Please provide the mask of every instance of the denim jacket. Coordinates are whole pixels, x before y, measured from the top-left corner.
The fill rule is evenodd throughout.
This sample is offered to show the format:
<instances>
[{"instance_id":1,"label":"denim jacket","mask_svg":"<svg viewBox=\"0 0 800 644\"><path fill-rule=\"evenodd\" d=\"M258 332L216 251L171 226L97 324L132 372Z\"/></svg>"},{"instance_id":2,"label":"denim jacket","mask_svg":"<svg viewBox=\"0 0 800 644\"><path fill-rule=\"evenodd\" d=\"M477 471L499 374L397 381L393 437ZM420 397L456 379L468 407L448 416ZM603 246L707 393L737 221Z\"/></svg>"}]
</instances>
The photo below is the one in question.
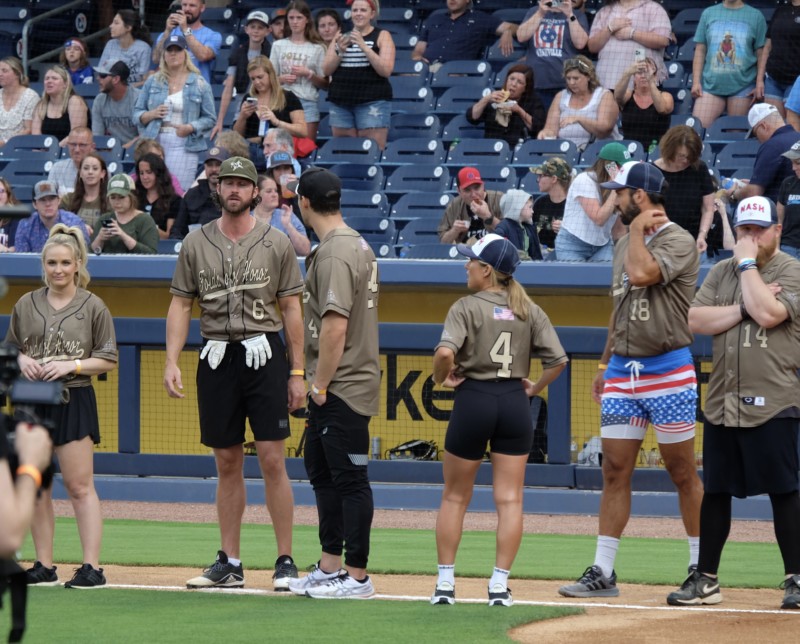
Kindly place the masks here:
<instances>
[{"instance_id":1,"label":"denim jacket","mask_svg":"<svg viewBox=\"0 0 800 644\"><path fill-rule=\"evenodd\" d=\"M192 125L195 131L186 138L185 148L187 152L199 152L208 149L207 135L216 123L216 113L211 86L197 73L189 73L183 89L183 122ZM133 118L141 137L157 139L161 126L162 120L157 118L145 125L140 120L143 113L165 103L168 96L168 83L161 81L156 73L145 82L135 104Z\"/></svg>"}]
</instances>

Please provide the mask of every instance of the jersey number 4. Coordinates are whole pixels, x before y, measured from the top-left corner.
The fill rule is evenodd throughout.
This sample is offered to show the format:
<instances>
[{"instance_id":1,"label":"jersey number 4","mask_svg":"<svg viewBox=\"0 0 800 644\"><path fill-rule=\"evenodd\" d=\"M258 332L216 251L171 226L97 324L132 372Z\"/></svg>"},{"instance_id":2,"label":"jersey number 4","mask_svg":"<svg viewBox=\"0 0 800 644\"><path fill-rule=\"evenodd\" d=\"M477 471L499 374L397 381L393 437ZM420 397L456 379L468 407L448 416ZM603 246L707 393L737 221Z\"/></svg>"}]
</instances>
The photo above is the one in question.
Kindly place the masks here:
<instances>
[{"instance_id":1,"label":"jersey number 4","mask_svg":"<svg viewBox=\"0 0 800 644\"><path fill-rule=\"evenodd\" d=\"M498 378L511 378L511 366L513 361L513 357L511 353L511 332L504 331L499 334L489 353L492 362L498 365L497 374Z\"/></svg>"}]
</instances>

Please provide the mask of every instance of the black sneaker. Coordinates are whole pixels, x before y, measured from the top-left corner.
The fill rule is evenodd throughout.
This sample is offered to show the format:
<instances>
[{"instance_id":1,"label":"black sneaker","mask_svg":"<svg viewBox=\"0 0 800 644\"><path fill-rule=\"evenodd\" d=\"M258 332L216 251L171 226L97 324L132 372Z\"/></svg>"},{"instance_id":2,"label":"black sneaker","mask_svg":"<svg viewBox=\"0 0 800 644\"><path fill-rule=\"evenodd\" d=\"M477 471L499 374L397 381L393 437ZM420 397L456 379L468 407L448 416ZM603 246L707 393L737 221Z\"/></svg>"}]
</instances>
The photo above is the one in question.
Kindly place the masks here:
<instances>
[{"instance_id":1,"label":"black sneaker","mask_svg":"<svg viewBox=\"0 0 800 644\"><path fill-rule=\"evenodd\" d=\"M722 600L722 596L720 590L719 580L705 575L694 569L687 578L679 590L669 594L667 598L667 603L674 606L695 605L699 605L703 604L708 605L719 604Z\"/></svg>"},{"instance_id":2,"label":"black sneaker","mask_svg":"<svg viewBox=\"0 0 800 644\"><path fill-rule=\"evenodd\" d=\"M583 598L594 597L615 597L619 595L619 590L616 584L617 577L613 570L610 578L606 577L599 566L594 565L587 568L581 577L575 583L563 586L558 591L562 596L569 597Z\"/></svg>"},{"instance_id":3,"label":"black sneaker","mask_svg":"<svg viewBox=\"0 0 800 644\"><path fill-rule=\"evenodd\" d=\"M27 581L27 585L52 586L58 585L59 581L56 573L57 567L47 568L41 562L37 560L32 567L26 571Z\"/></svg>"},{"instance_id":4,"label":"black sneaker","mask_svg":"<svg viewBox=\"0 0 800 644\"><path fill-rule=\"evenodd\" d=\"M101 587L106 585L106 578L104 577L102 568L96 569L91 566L91 564L85 563L79 568L75 569L75 573L72 579L64 584L64 588L85 589L92 589Z\"/></svg>"},{"instance_id":5,"label":"black sneaker","mask_svg":"<svg viewBox=\"0 0 800 644\"><path fill-rule=\"evenodd\" d=\"M800 609L800 575L793 575L793 576L784 580L781 584L781 588L785 589L785 593L781 608L784 609Z\"/></svg>"},{"instance_id":6,"label":"black sneaker","mask_svg":"<svg viewBox=\"0 0 800 644\"><path fill-rule=\"evenodd\" d=\"M429 602L433 605L453 605L455 602L455 593L454 586L448 582L438 583L432 596Z\"/></svg>"},{"instance_id":7,"label":"black sneaker","mask_svg":"<svg viewBox=\"0 0 800 644\"><path fill-rule=\"evenodd\" d=\"M240 588L244 587L243 569L241 565L235 566L229 563L227 554L220 550L217 554L217 558L214 564L204 570L202 575L191 579L186 582L187 588L206 588L213 587Z\"/></svg>"},{"instance_id":8,"label":"black sneaker","mask_svg":"<svg viewBox=\"0 0 800 644\"><path fill-rule=\"evenodd\" d=\"M298 578L298 570L291 556L283 555L276 560L274 573L272 577L273 581L273 589L280 592L289 591L289 580Z\"/></svg>"}]
</instances>

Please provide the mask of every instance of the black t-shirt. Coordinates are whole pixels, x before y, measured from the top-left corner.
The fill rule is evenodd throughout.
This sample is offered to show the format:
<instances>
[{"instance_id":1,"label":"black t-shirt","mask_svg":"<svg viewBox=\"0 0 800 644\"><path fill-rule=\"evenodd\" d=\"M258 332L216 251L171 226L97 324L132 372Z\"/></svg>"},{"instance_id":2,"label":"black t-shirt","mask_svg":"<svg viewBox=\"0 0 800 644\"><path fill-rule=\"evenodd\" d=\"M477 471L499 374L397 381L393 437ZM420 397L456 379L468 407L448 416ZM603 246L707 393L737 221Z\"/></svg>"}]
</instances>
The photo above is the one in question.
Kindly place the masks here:
<instances>
[{"instance_id":1,"label":"black t-shirt","mask_svg":"<svg viewBox=\"0 0 800 644\"><path fill-rule=\"evenodd\" d=\"M768 28L767 37L771 39L772 46L766 66L766 71L768 75L782 85L792 85L800 73L800 6L784 5L776 8Z\"/></svg>"},{"instance_id":2,"label":"black t-shirt","mask_svg":"<svg viewBox=\"0 0 800 644\"><path fill-rule=\"evenodd\" d=\"M679 172L669 172L662 169L663 174L669 185L665 198L665 209L669 219L686 230L696 239L698 235L700 222L702 214L702 204L704 196L714 193L714 187L707 167L704 162L700 161L697 168L690 166Z\"/></svg>"},{"instance_id":3,"label":"black t-shirt","mask_svg":"<svg viewBox=\"0 0 800 644\"><path fill-rule=\"evenodd\" d=\"M286 100L286 106L281 110L274 112L278 120L291 123L290 113L294 111L303 110L302 105L299 99L290 91L283 90ZM254 112L246 121L244 138L248 140L259 136L259 131L260 119ZM242 100L248 96L244 95Z\"/></svg>"},{"instance_id":4,"label":"black t-shirt","mask_svg":"<svg viewBox=\"0 0 800 644\"><path fill-rule=\"evenodd\" d=\"M497 111L491 104L487 106L481 116L477 119L472 118L472 106L467 108L466 115L467 121L473 124L484 123L484 138L505 140L513 150L519 141L531 138L535 138L544 125L546 118L546 114L541 100L536 93L532 92L531 96L523 108L532 118L531 130L526 127L524 122L518 114L512 113L509 118L507 127L502 125L497 121Z\"/></svg>"},{"instance_id":5,"label":"black t-shirt","mask_svg":"<svg viewBox=\"0 0 800 644\"><path fill-rule=\"evenodd\" d=\"M782 223L781 244L795 248L800 248L800 179L793 175L786 178L781 185L778 202L784 206L784 218Z\"/></svg>"},{"instance_id":6,"label":"black t-shirt","mask_svg":"<svg viewBox=\"0 0 800 644\"><path fill-rule=\"evenodd\" d=\"M182 198L176 195L171 200L166 198L160 198L153 202L149 202L146 198L140 200L143 204L142 210L148 213L152 217L159 229L166 231L167 221L170 219L177 219L178 214Z\"/></svg>"},{"instance_id":7,"label":"black t-shirt","mask_svg":"<svg viewBox=\"0 0 800 644\"><path fill-rule=\"evenodd\" d=\"M539 240L541 244L550 248L554 247L555 239L556 235L552 228L552 221L563 219L566 200L559 203L554 203L548 194L544 194L534 201L533 208L533 220L538 231Z\"/></svg>"},{"instance_id":8,"label":"black t-shirt","mask_svg":"<svg viewBox=\"0 0 800 644\"><path fill-rule=\"evenodd\" d=\"M626 139L639 141L647 151L653 142L657 143L670 126L670 114L659 114L653 104L644 109L640 108L632 95L622 108L621 115L622 135Z\"/></svg>"}]
</instances>

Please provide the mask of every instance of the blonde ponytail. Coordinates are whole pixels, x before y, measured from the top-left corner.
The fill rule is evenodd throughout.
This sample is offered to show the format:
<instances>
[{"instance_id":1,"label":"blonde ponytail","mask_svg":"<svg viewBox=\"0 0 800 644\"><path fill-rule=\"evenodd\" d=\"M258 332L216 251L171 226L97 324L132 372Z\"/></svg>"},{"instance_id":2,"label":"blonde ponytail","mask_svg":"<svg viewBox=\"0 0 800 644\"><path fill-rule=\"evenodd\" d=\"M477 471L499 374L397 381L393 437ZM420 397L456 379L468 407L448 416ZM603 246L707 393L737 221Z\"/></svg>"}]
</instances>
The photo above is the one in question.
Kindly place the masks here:
<instances>
[{"instance_id":1,"label":"blonde ponytail","mask_svg":"<svg viewBox=\"0 0 800 644\"><path fill-rule=\"evenodd\" d=\"M44 259L49 248L58 245L66 246L71 249L74 258L78 265L78 270L75 275L75 282L78 287L82 288L86 288L91 280L87 268L88 256L83 231L78 227L70 227L64 224L57 224L51 229L49 237L42 250L42 261L44 266ZM47 283L43 272L43 282Z\"/></svg>"},{"instance_id":2,"label":"blonde ponytail","mask_svg":"<svg viewBox=\"0 0 800 644\"><path fill-rule=\"evenodd\" d=\"M532 302L521 284L511 276L504 274L492 269L491 276L492 286L505 288L507 295L508 305L516 317L522 320L527 320Z\"/></svg>"}]
</instances>

